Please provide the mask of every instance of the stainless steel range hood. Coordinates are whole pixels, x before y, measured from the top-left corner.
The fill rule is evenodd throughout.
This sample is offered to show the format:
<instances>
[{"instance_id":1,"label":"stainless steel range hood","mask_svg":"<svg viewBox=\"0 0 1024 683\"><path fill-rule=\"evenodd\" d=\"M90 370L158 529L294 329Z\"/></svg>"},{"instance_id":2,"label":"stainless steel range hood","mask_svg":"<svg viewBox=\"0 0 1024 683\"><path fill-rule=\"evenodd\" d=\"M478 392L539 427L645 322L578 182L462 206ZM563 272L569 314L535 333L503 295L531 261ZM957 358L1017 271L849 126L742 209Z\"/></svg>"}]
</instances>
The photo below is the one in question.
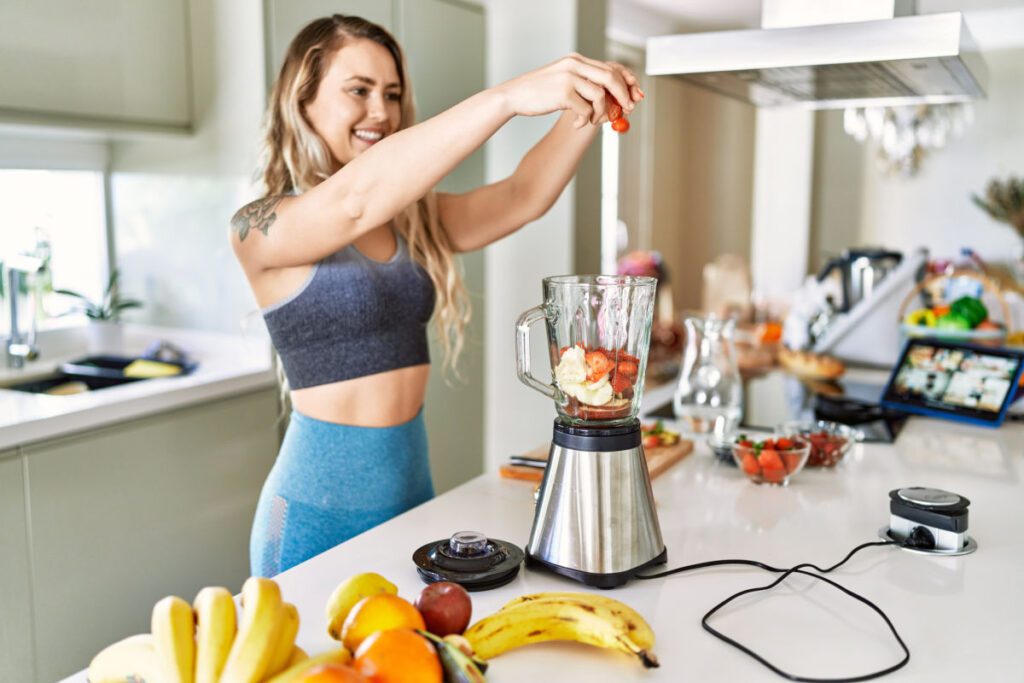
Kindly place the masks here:
<instances>
[{"instance_id":1,"label":"stainless steel range hood","mask_svg":"<svg viewBox=\"0 0 1024 683\"><path fill-rule=\"evenodd\" d=\"M960 12L954 12L866 21L785 28L712 32L653 37L647 40L646 71L649 75L673 75L722 94L747 101L757 106L794 105L812 109L959 102L983 98L988 75L985 66Z\"/></svg>"}]
</instances>

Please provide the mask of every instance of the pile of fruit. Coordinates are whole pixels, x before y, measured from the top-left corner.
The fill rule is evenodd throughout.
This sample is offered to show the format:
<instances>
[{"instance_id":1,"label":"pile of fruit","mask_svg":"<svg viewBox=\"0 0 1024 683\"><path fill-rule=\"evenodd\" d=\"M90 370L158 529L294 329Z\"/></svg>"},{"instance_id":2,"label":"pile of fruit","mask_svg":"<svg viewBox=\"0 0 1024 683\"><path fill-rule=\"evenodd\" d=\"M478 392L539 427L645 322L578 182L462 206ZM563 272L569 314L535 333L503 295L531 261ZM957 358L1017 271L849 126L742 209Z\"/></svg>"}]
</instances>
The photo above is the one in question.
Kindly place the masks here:
<instances>
[{"instance_id":1,"label":"pile of fruit","mask_svg":"<svg viewBox=\"0 0 1024 683\"><path fill-rule=\"evenodd\" d=\"M521 596L471 626L472 603L468 593L459 585L443 581L425 586L413 605L397 595L397 587L376 573L362 573L350 578L337 587L327 604L328 633L355 654L354 668L374 683L439 682L454 683L476 683L484 681L485 661L512 649L537 642L567 640L618 650L639 659L646 667L658 666L653 654L654 633L638 612L615 599L584 593L540 593ZM411 662L407 653L422 650L412 642L419 637L433 645L440 663L437 667L418 657ZM380 641L394 641L395 647L380 648ZM341 683L330 679L316 683Z\"/></svg>"},{"instance_id":2,"label":"pile of fruit","mask_svg":"<svg viewBox=\"0 0 1024 683\"><path fill-rule=\"evenodd\" d=\"M975 297L964 296L957 299L951 304L918 309L908 314L903 321L908 325L913 326L934 328L939 331L998 330L1002 329L998 324L990 320L988 310L981 300Z\"/></svg>"},{"instance_id":3,"label":"pile of fruit","mask_svg":"<svg viewBox=\"0 0 1024 683\"><path fill-rule=\"evenodd\" d=\"M413 603L400 597L396 586L377 573L360 573L345 580L334 590L326 605L328 632L342 646L311 658L295 644L300 618L294 605L283 602L278 585L270 579L252 577L243 585L241 613L237 613L233 597L226 588L210 587L202 589L192 605L174 595L158 602L152 611L152 633L129 637L101 651L92 661L87 672L91 683L485 683L486 660L523 645L561 639L617 650L637 659L646 667L659 666L652 652L654 633L638 612L613 598L585 593L540 593L521 596L469 627L473 607L469 594L458 584L443 582L427 585Z\"/></svg>"},{"instance_id":4,"label":"pile of fruit","mask_svg":"<svg viewBox=\"0 0 1024 683\"><path fill-rule=\"evenodd\" d=\"M475 657L469 643L461 635L468 625L472 614L472 602L465 589L455 583L441 582L426 585L413 604L399 596L397 587L379 574L368 572L355 575L340 583L327 601L328 634L354 655L351 668L363 678L319 678L305 683L347 683L352 680L376 683L439 683L446 681L477 683L485 680L486 663Z\"/></svg>"},{"instance_id":5,"label":"pile of fruit","mask_svg":"<svg viewBox=\"0 0 1024 683\"><path fill-rule=\"evenodd\" d=\"M555 368L555 380L559 387L570 399L566 412L581 419L588 420L618 419L630 415L634 390L639 372L639 358L622 350L611 350L601 347L589 348L581 343L559 349L559 360Z\"/></svg>"},{"instance_id":6,"label":"pile of fruit","mask_svg":"<svg viewBox=\"0 0 1024 683\"><path fill-rule=\"evenodd\" d=\"M740 434L733 448L733 453L738 465L749 478L756 483L785 484L789 477L801 469L809 454L809 443L797 437L783 437L755 442Z\"/></svg>"}]
</instances>

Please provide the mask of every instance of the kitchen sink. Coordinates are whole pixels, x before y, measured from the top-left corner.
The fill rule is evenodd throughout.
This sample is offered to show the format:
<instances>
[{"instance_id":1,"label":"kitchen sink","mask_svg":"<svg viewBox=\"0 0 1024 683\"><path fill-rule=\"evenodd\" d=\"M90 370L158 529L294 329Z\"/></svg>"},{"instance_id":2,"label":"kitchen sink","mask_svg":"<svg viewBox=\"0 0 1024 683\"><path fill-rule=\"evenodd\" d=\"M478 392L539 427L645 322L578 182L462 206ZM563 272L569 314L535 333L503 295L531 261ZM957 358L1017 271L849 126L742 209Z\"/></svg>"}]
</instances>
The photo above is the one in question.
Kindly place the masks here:
<instances>
[{"instance_id":1,"label":"kitchen sink","mask_svg":"<svg viewBox=\"0 0 1024 683\"><path fill-rule=\"evenodd\" d=\"M113 387L144 380L145 378L124 376L123 370L136 359L129 357L103 355L94 355L63 363L51 372L44 374L0 384L0 389L4 389L39 394L69 395Z\"/></svg>"},{"instance_id":2,"label":"kitchen sink","mask_svg":"<svg viewBox=\"0 0 1024 683\"><path fill-rule=\"evenodd\" d=\"M118 386L143 380L139 378L118 378L97 376L86 374L59 371L17 383L0 385L1 389L40 394L52 393L58 395L66 395Z\"/></svg>"}]
</instances>

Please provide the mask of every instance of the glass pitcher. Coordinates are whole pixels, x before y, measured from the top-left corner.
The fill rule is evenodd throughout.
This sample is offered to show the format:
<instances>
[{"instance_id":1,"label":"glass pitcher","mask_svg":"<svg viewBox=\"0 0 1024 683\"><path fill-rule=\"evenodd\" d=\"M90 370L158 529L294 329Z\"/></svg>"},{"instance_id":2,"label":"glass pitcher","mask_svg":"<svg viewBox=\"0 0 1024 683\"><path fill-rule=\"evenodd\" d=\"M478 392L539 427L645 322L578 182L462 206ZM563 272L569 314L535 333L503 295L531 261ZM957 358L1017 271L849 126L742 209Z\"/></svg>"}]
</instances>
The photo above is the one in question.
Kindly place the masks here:
<instances>
[{"instance_id":1,"label":"glass pitcher","mask_svg":"<svg viewBox=\"0 0 1024 683\"><path fill-rule=\"evenodd\" d=\"M685 318L686 342L678 383L673 400L674 412L684 430L693 435L712 433L722 437L737 427L742 415L742 380L735 360L731 338L734 327L734 320L725 320L712 316L705 318L691 315Z\"/></svg>"},{"instance_id":2,"label":"glass pitcher","mask_svg":"<svg viewBox=\"0 0 1024 683\"><path fill-rule=\"evenodd\" d=\"M516 350L517 374L522 382L554 400L559 417L570 424L582 426L614 426L628 424L636 417L641 401L652 324L656 279L648 277L584 275L548 277L543 280L544 303L523 313L517 322ZM531 374L530 327L541 320L545 321L553 383L542 382Z\"/></svg>"}]
</instances>

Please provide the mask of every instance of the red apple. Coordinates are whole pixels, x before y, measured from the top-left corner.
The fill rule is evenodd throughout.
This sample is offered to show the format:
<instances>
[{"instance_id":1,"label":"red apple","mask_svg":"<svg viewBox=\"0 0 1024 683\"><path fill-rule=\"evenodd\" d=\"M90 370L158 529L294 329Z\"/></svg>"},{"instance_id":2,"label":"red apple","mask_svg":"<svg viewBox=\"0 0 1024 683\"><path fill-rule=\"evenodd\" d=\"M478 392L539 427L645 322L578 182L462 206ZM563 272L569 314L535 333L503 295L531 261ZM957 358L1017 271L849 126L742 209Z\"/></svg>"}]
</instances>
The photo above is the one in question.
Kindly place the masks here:
<instances>
[{"instance_id":1,"label":"red apple","mask_svg":"<svg viewBox=\"0 0 1024 683\"><path fill-rule=\"evenodd\" d=\"M470 622L472 610L471 598L466 590L459 585L451 582L436 582L426 586L416 600L415 605L423 617L428 631L440 637L452 634L462 634Z\"/></svg>"}]
</instances>

